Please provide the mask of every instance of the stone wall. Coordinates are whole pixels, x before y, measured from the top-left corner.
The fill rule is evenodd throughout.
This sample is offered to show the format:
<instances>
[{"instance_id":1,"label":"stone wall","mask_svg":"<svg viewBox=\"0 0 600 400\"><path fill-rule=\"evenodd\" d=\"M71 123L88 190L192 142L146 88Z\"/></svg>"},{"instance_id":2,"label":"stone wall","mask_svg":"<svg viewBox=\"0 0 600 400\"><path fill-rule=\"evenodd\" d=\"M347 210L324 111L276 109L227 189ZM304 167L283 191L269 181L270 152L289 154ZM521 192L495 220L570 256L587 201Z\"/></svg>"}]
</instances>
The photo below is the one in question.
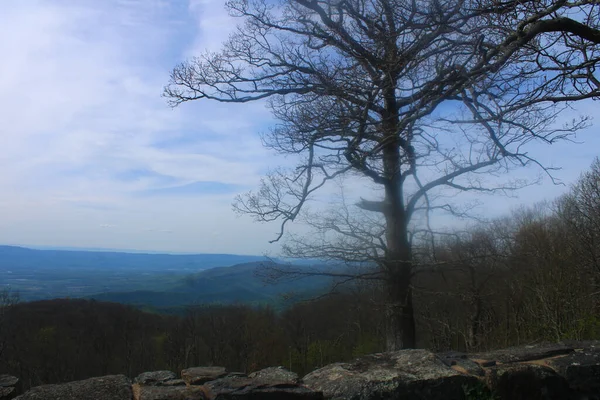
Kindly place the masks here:
<instances>
[{"instance_id":1,"label":"stone wall","mask_svg":"<svg viewBox=\"0 0 600 400\"><path fill-rule=\"evenodd\" d=\"M295 374L281 367L274 367L249 374L230 372L220 367L197 367L183 370L179 376L170 371L145 372L132 380L122 375L101 377L58 385L47 385L36 387L15 399L22 400L200 400L253 399L306 400L333 399L366 400L547 400L600 400L600 342L573 342L556 344L542 344L511 348L486 353L466 354L453 352L435 353L419 349L369 355L348 363L335 363L312 372L301 379ZM0 389L15 386L14 377L5 378L5 387L0 378ZM10 399L12 391L0 400Z\"/></svg>"},{"instance_id":2,"label":"stone wall","mask_svg":"<svg viewBox=\"0 0 600 400\"><path fill-rule=\"evenodd\" d=\"M19 379L13 376L7 375L0 375L0 400L6 400L14 398L18 394L18 389Z\"/></svg>"}]
</instances>

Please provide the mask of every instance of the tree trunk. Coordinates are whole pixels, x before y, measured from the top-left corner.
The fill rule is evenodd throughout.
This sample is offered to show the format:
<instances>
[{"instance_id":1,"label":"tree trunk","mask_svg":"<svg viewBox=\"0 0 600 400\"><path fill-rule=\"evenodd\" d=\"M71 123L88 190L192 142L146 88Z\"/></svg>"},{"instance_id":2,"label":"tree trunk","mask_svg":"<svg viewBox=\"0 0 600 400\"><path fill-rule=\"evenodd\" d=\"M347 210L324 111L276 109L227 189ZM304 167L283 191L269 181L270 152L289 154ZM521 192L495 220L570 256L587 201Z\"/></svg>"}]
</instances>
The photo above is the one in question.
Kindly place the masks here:
<instances>
[{"instance_id":1,"label":"tree trunk","mask_svg":"<svg viewBox=\"0 0 600 400\"><path fill-rule=\"evenodd\" d=\"M480 295L477 293L473 293L470 306L471 310L468 321L466 348L467 351L472 351L477 350L480 344L479 341L481 330L482 320L481 322L482 309L483 307Z\"/></svg>"},{"instance_id":2,"label":"tree trunk","mask_svg":"<svg viewBox=\"0 0 600 400\"><path fill-rule=\"evenodd\" d=\"M386 208L384 212L386 223L386 239L388 252L383 263L386 275L386 293L387 297L386 314L386 351L393 351L415 347L416 341L411 279L412 275L412 256L411 245L408 239L407 218L403 196L400 169L400 156L398 146L394 141L384 149L384 168L386 176L389 180L385 188Z\"/></svg>"},{"instance_id":3,"label":"tree trunk","mask_svg":"<svg viewBox=\"0 0 600 400\"><path fill-rule=\"evenodd\" d=\"M386 284L387 285L386 348L387 351L395 351L415 347L416 343L414 314L412 298L412 291L410 279L410 264L406 262L396 262L389 274Z\"/></svg>"}]
</instances>

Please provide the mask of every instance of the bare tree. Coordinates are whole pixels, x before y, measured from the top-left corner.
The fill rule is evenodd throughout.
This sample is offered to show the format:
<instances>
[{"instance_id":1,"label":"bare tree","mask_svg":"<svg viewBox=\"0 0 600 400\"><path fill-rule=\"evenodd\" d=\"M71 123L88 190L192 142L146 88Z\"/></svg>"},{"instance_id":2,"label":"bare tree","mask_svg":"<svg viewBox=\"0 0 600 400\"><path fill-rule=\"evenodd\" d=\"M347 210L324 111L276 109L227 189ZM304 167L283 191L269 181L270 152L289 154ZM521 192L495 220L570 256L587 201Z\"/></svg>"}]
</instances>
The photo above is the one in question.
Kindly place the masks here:
<instances>
[{"instance_id":1,"label":"bare tree","mask_svg":"<svg viewBox=\"0 0 600 400\"><path fill-rule=\"evenodd\" d=\"M235 207L261 221L279 221L281 229L274 241L282 238L287 224L296 219L311 196L334 178L345 175L367 178L380 189L380 198L364 200L357 205L382 217L384 231L376 253L370 255L384 277L387 299L387 349L413 348L416 341L411 282L415 267L410 230L418 215L436 209L453 210L444 196L463 191L503 192L524 186L522 181L485 184L490 176L496 177L512 167L534 164L551 172L528 154L525 146L531 142L556 143L586 125L585 117L557 127L556 118L572 101L600 96L600 82L595 70L600 54L599 8L596 1L504 0L286 0L276 4L266 0L229 0L227 4L230 13L243 21L218 53L207 53L174 67L165 95L173 106L194 100L242 103L264 99L279 122L263 137L266 145L280 153L298 155L301 160L292 171L276 170L265 177L259 190L238 198Z\"/></svg>"},{"instance_id":2,"label":"bare tree","mask_svg":"<svg viewBox=\"0 0 600 400\"><path fill-rule=\"evenodd\" d=\"M561 198L557 203L558 213L564 221L572 230L573 234L569 235L571 244L581 256L583 264L590 272L597 289L600 288L600 159L596 158L592 165L590 170L584 173L573 187L570 193Z\"/></svg>"}]
</instances>

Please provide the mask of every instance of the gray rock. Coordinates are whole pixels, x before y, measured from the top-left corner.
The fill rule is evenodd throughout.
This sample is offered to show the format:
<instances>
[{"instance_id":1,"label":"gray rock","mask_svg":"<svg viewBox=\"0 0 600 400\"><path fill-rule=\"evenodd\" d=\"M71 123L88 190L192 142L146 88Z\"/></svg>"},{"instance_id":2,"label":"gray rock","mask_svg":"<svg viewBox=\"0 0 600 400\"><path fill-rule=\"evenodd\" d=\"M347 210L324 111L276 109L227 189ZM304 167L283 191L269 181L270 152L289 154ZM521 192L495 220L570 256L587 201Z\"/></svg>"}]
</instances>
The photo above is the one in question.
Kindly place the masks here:
<instances>
[{"instance_id":1,"label":"gray rock","mask_svg":"<svg viewBox=\"0 0 600 400\"><path fill-rule=\"evenodd\" d=\"M211 400L314 400L323 400L323 394L299 384L267 383L247 377L226 377L214 381L208 382L204 385Z\"/></svg>"},{"instance_id":2,"label":"gray rock","mask_svg":"<svg viewBox=\"0 0 600 400\"><path fill-rule=\"evenodd\" d=\"M484 353L474 354L470 356L481 365L485 367L481 359L494 360L491 368L486 368L488 376L488 384L497 391L502 398L521 399L529 398L536 399L556 399L565 398L593 400L600 400L600 341L567 341L558 344L546 343L529 346L516 347Z\"/></svg>"},{"instance_id":3,"label":"gray rock","mask_svg":"<svg viewBox=\"0 0 600 400\"><path fill-rule=\"evenodd\" d=\"M520 364L514 363L501 365L491 368L488 372L486 379L488 386L497 396L501 400L565 400L571 398L572 393L566 380L550 368L542 365L532 364Z\"/></svg>"},{"instance_id":4,"label":"gray rock","mask_svg":"<svg viewBox=\"0 0 600 400\"><path fill-rule=\"evenodd\" d=\"M325 398L351 400L378 400L383 399L396 400L462 400L464 396L463 386L475 385L480 381L476 378L456 371L446 365L434 354L425 350L404 350L390 353L383 353L362 357L351 363L342 363L332 364L311 373L304 377L303 381L308 388L323 392Z\"/></svg>"},{"instance_id":5,"label":"gray rock","mask_svg":"<svg viewBox=\"0 0 600 400\"><path fill-rule=\"evenodd\" d=\"M134 383L149 386L159 386L168 381L175 380L177 377L175 373L170 371L155 371L151 372L145 372L139 375L134 379Z\"/></svg>"},{"instance_id":6,"label":"gray rock","mask_svg":"<svg viewBox=\"0 0 600 400\"><path fill-rule=\"evenodd\" d=\"M557 357L545 360L545 364L549 366L566 380L571 388L578 393L585 395L589 398L596 398L600 397L600 348L596 349L588 348L588 350L578 351L562 357ZM589 397L590 396L598 396L596 397Z\"/></svg>"},{"instance_id":7,"label":"gray rock","mask_svg":"<svg viewBox=\"0 0 600 400\"><path fill-rule=\"evenodd\" d=\"M0 387L0 400L9 400L14 398L16 394L16 389L13 387Z\"/></svg>"},{"instance_id":8,"label":"gray rock","mask_svg":"<svg viewBox=\"0 0 600 400\"><path fill-rule=\"evenodd\" d=\"M495 361L501 363L507 363L522 362L542 359L556 356L569 354L575 351L574 347L561 343L541 343L539 344L513 347L487 352L470 354L468 358L475 360Z\"/></svg>"},{"instance_id":9,"label":"gray rock","mask_svg":"<svg viewBox=\"0 0 600 400\"><path fill-rule=\"evenodd\" d=\"M16 377L9 375L3 374L1 375L0 376L0 387L12 387L16 386L19 381L20 380Z\"/></svg>"},{"instance_id":10,"label":"gray rock","mask_svg":"<svg viewBox=\"0 0 600 400\"><path fill-rule=\"evenodd\" d=\"M185 386L186 384L184 380L182 379L172 379L170 380L165 381L159 386Z\"/></svg>"},{"instance_id":11,"label":"gray rock","mask_svg":"<svg viewBox=\"0 0 600 400\"><path fill-rule=\"evenodd\" d=\"M474 361L468 358L466 354L462 353L454 352L446 352L444 353L437 353L436 356L447 366L459 372L482 377L486 374L482 366Z\"/></svg>"},{"instance_id":12,"label":"gray rock","mask_svg":"<svg viewBox=\"0 0 600 400\"><path fill-rule=\"evenodd\" d=\"M248 375L248 377L261 382L275 384L277 383L282 384L296 384L299 382L299 378L297 374L288 370L281 366L276 367L271 367L260 370L252 373Z\"/></svg>"},{"instance_id":13,"label":"gray rock","mask_svg":"<svg viewBox=\"0 0 600 400\"><path fill-rule=\"evenodd\" d=\"M205 389L201 386L145 386L138 384L134 384L132 388L133 392L134 400L205 400L209 398L206 396Z\"/></svg>"},{"instance_id":14,"label":"gray rock","mask_svg":"<svg viewBox=\"0 0 600 400\"><path fill-rule=\"evenodd\" d=\"M243 377L245 378L249 376L244 373L240 372L229 372L223 377Z\"/></svg>"},{"instance_id":15,"label":"gray rock","mask_svg":"<svg viewBox=\"0 0 600 400\"><path fill-rule=\"evenodd\" d=\"M181 377L187 385L201 385L207 382L218 379L227 375L226 369L222 367L195 367L193 368L189 368L181 371Z\"/></svg>"},{"instance_id":16,"label":"gray rock","mask_svg":"<svg viewBox=\"0 0 600 400\"><path fill-rule=\"evenodd\" d=\"M593 350L600 351L600 340L586 340L582 341L570 340L565 340L560 343L567 347L571 347L577 350Z\"/></svg>"},{"instance_id":17,"label":"gray rock","mask_svg":"<svg viewBox=\"0 0 600 400\"><path fill-rule=\"evenodd\" d=\"M0 400L9 400L14 398L18 393L17 384L19 383L19 379L13 376L4 374L0 376Z\"/></svg>"},{"instance_id":18,"label":"gray rock","mask_svg":"<svg viewBox=\"0 0 600 400\"><path fill-rule=\"evenodd\" d=\"M15 399L20 400L113 400L131 400L132 394L131 381L126 377L122 375L116 375L101 377L55 385L45 385L36 387Z\"/></svg>"}]
</instances>

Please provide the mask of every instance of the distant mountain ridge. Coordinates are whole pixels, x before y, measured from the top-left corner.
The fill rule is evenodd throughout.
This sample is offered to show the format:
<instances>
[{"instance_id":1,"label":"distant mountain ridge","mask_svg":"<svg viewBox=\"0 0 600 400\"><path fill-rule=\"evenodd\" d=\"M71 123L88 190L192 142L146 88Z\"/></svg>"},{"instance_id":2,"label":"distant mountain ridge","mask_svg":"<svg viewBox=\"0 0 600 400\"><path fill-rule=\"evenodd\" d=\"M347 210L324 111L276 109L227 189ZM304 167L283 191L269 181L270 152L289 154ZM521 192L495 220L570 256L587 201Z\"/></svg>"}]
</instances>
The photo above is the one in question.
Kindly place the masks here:
<instances>
[{"instance_id":1,"label":"distant mountain ridge","mask_svg":"<svg viewBox=\"0 0 600 400\"><path fill-rule=\"evenodd\" d=\"M58 250L46 250L26 248L25 247L0 245L0 268L6 263L27 267L40 261L58 263L63 266L72 263L82 264L77 266L87 266L91 267L98 263L104 266L108 265L120 268L127 267L142 268L149 270L161 269L167 267L171 268L183 265L200 269L206 269L221 266L227 266L241 263L268 260L264 256L205 253L193 254L138 253L114 251Z\"/></svg>"},{"instance_id":2,"label":"distant mountain ridge","mask_svg":"<svg viewBox=\"0 0 600 400\"><path fill-rule=\"evenodd\" d=\"M92 247L81 247L59 246L30 245L12 244L0 244L0 247L16 247L34 250L44 250L67 251L99 252L141 254L152 254L175 255L192 255L207 254L228 255L257 256L255 255L234 254L226 253L205 253L189 251L166 251L148 250L132 249L114 248Z\"/></svg>"},{"instance_id":3,"label":"distant mountain ridge","mask_svg":"<svg viewBox=\"0 0 600 400\"><path fill-rule=\"evenodd\" d=\"M13 246L0 246L0 290L8 286L19 293L23 301L71 297L82 297L116 302L157 309L174 308L195 304L219 303L228 304L239 302L255 304L280 304L283 298L306 298L322 293L331 282L329 277L309 277L266 285L256 272L261 266L275 263L265 257L224 254L206 254L184 255L107 252L72 250L42 250ZM305 263L295 263L295 269L312 268Z\"/></svg>"},{"instance_id":4,"label":"distant mountain ridge","mask_svg":"<svg viewBox=\"0 0 600 400\"><path fill-rule=\"evenodd\" d=\"M23 300L33 300L63 297L81 297L102 292L144 290L166 290L172 286L179 284L182 277L215 267L224 267L242 263L267 261L266 257L223 254L200 254L192 255L146 254L111 252L70 251L62 250L38 250L15 246L0 246L0 289L7 287L19 292Z\"/></svg>"}]
</instances>

